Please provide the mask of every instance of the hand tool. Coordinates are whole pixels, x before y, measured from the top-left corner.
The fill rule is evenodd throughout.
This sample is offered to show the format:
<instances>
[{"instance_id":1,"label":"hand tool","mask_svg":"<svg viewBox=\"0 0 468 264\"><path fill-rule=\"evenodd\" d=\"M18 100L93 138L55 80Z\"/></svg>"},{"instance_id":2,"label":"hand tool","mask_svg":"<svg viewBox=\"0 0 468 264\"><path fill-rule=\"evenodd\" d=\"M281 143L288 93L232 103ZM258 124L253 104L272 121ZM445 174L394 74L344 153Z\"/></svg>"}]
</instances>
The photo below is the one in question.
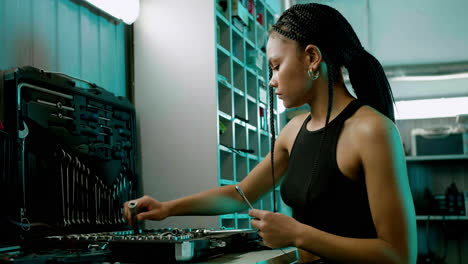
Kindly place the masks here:
<instances>
[{"instance_id":1,"label":"hand tool","mask_svg":"<svg viewBox=\"0 0 468 264\"><path fill-rule=\"evenodd\" d=\"M238 185L236 185L235 188L240 195L251 209L255 209L254 208L245 195L242 190L240 186Z\"/></svg>"},{"instance_id":2,"label":"hand tool","mask_svg":"<svg viewBox=\"0 0 468 264\"><path fill-rule=\"evenodd\" d=\"M61 110L62 109L70 111L74 111L75 109L72 107L66 106L61 103L62 102L53 103L45 100L37 99L37 102L41 104L57 108Z\"/></svg>"},{"instance_id":3,"label":"hand tool","mask_svg":"<svg viewBox=\"0 0 468 264\"><path fill-rule=\"evenodd\" d=\"M132 223L134 234L139 234L139 226L137 221L137 217L138 211L137 202L135 201L130 201L128 205L129 210L131 215Z\"/></svg>"},{"instance_id":4,"label":"hand tool","mask_svg":"<svg viewBox=\"0 0 468 264\"><path fill-rule=\"evenodd\" d=\"M67 152L65 157L67 166L66 173L66 212L66 226L72 225L71 224L71 222L70 217L71 219L70 210L71 201L70 194L71 194L70 190L71 186L70 171L70 166L72 163L72 158Z\"/></svg>"},{"instance_id":5,"label":"hand tool","mask_svg":"<svg viewBox=\"0 0 468 264\"><path fill-rule=\"evenodd\" d=\"M66 196L65 189L65 166L64 166L66 154L64 150L62 149L61 149L56 152L56 156L58 159L60 170L61 193L61 204L62 206L61 211L62 209L61 215L62 219L61 221L64 227L65 226L67 225L66 218L66 201L65 194Z\"/></svg>"}]
</instances>

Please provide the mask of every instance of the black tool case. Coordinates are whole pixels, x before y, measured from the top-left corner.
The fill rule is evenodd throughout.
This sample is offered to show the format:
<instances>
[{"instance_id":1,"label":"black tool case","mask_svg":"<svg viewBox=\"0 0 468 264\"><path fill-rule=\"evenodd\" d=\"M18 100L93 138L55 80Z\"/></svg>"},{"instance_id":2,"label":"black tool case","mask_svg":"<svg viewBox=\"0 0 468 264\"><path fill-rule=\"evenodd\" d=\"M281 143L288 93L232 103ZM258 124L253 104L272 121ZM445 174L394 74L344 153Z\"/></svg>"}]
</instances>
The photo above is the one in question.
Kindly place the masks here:
<instances>
[{"instance_id":1,"label":"black tool case","mask_svg":"<svg viewBox=\"0 0 468 264\"><path fill-rule=\"evenodd\" d=\"M4 126L0 140L2 153L0 162L4 163L0 171L4 174L0 178L0 196L2 203L0 229L0 244L16 243L31 237L41 237L48 234L69 233L88 233L128 229L127 225L122 217L122 203L140 195L138 188L140 181L137 165L138 153L136 141L136 131L135 108L126 98L118 97L96 85L64 74L47 72L31 67L22 67L3 73L0 101L1 106L0 117Z\"/></svg>"}]
</instances>

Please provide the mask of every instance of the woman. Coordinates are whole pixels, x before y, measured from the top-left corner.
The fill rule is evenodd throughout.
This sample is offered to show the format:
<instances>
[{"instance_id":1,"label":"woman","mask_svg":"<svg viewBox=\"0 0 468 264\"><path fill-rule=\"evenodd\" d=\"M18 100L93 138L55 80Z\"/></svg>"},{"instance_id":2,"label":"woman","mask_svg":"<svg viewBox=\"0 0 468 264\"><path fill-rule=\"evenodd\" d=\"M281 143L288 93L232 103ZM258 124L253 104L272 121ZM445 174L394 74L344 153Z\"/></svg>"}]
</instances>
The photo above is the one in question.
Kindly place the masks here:
<instances>
[{"instance_id":1,"label":"woman","mask_svg":"<svg viewBox=\"0 0 468 264\"><path fill-rule=\"evenodd\" d=\"M287 108L309 104L311 113L296 116L283 128L276 141L272 143L272 151L239 184L249 200L256 200L272 188L272 184L281 180L281 193L283 200L293 209L293 218L279 213L254 209L249 212L252 227L257 229L267 246L274 248L293 246L298 248L299 263L416 263L417 248L415 214L406 171L404 155L398 131L395 126L393 112L393 99L389 85L380 63L362 47L353 29L342 15L333 8L318 4L294 5L284 12L270 32L267 47L267 54L271 71L270 85ZM137 216L138 220L148 219L159 220L175 215L206 215L230 213L244 209L245 205L233 186L224 186L172 201L161 202L145 196L137 200L142 213ZM341 71L343 65L347 69L357 100L346 89ZM128 209L125 205L125 214L129 222Z\"/></svg>"}]
</instances>

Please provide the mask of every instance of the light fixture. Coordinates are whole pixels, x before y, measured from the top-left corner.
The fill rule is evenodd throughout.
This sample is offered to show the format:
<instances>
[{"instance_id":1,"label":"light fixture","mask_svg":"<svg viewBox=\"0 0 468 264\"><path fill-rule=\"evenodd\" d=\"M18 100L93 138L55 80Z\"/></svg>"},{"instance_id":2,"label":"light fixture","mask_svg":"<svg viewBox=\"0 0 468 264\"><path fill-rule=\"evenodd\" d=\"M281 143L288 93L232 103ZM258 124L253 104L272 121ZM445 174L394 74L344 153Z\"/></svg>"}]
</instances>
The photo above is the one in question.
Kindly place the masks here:
<instances>
[{"instance_id":1,"label":"light fixture","mask_svg":"<svg viewBox=\"0 0 468 264\"><path fill-rule=\"evenodd\" d=\"M468 97L458 97L454 98L448 98L426 99L419 100L397 101L395 104L395 118L399 120L404 119L423 119L430 118L453 117L464 114L468 114L468 108L466 107L468 104Z\"/></svg>"},{"instance_id":2,"label":"light fixture","mask_svg":"<svg viewBox=\"0 0 468 264\"><path fill-rule=\"evenodd\" d=\"M428 76L406 76L394 77L390 77L389 80L394 81L430 81L447 80L464 79L468 78L468 73L464 73L448 74L444 75Z\"/></svg>"},{"instance_id":3,"label":"light fixture","mask_svg":"<svg viewBox=\"0 0 468 264\"><path fill-rule=\"evenodd\" d=\"M127 24L131 24L135 22L138 17L140 8L140 0L82 0L87 2L111 16L122 21Z\"/></svg>"}]
</instances>

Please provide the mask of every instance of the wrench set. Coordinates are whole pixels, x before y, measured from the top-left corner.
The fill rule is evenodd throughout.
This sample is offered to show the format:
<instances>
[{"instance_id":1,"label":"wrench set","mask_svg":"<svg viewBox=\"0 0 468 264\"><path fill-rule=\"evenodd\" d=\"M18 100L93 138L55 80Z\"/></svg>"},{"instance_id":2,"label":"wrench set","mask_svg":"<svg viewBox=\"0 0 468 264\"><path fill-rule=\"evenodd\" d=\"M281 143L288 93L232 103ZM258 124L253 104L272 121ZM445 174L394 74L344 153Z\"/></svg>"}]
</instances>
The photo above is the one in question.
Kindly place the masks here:
<instances>
[{"instance_id":1,"label":"wrench set","mask_svg":"<svg viewBox=\"0 0 468 264\"><path fill-rule=\"evenodd\" d=\"M57 171L59 175L58 179L60 184L59 194L60 202L59 213L61 221L59 225L63 227L91 225L113 225L126 224L123 217L122 204L135 196L133 184L124 168L110 185L105 183L94 171L87 163L76 156L71 155L63 149L59 149L54 153L58 166Z\"/></svg>"},{"instance_id":2,"label":"wrench set","mask_svg":"<svg viewBox=\"0 0 468 264\"><path fill-rule=\"evenodd\" d=\"M136 122L134 106L125 97L118 97L94 84L63 74L47 72L31 67L22 67L3 73L1 103L5 113L3 122L6 141L2 146L9 146L8 152L0 157L10 157L9 174L0 176L1 196L11 201L0 215L1 219L0 231L18 229L18 233L8 239L20 240L35 232L34 226L45 225L65 233L73 232L82 233L130 229L123 218L122 209L123 202L139 197L138 188L140 180L137 165Z\"/></svg>"}]
</instances>

